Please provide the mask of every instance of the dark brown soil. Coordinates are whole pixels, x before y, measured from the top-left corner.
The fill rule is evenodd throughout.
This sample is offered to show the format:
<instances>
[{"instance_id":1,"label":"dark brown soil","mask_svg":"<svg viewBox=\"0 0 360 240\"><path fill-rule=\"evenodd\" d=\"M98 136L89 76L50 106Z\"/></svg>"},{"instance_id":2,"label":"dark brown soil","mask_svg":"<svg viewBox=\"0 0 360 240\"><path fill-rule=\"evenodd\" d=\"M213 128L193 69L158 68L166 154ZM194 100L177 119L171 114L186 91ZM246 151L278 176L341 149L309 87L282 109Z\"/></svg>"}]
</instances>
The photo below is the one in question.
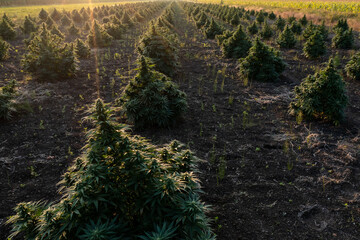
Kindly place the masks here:
<instances>
[{"instance_id":1,"label":"dark brown soil","mask_svg":"<svg viewBox=\"0 0 360 240\"><path fill-rule=\"evenodd\" d=\"M220 240L237 239L360 239L360 173L359 169L360 151L360 83L346 79L350 102L346 112L346 118L339 127L323 122L296 122L295 117L288 115L288 106L291 100L293 87L299 84L306 75L314 72L335 50L329 48L328 56L316 61L305 60L300 48L283 52L284 58L289 65L278 83L251 82L246 87L237 76L236 60L222 59L220 50L215 41L204 39L203 35L181 14L177 21L180 39L179 54L182 67L175 80L188 97L189 110L181 123L170 129L153 129L133 132L151 139L154 144L162 145L176 139L186 144L202 161L199 167L204 193L202 199L213 207L209 215L213 220L213 228ZM85 142L84 125L81 120L86 114L87 105L92 103L99 95L107 102L113 101L134 73L127 70L133 69L136 56L134 45L140 30L130 34L129 39L115 43L112 48L99 50L97 65L94 57L81 63L81 71L75 79L54 83L41 83L27 79L17 66L25 47L19 43L19 54L6 61L2 70L9 75L13 72L20 81L20 91L24 92L33 112L19 114L11 121L0 123L0 176L4 179L0 183L0 239L6 239L9 229L4 223L18 202L43 200L53 201L59 198L56 185L69 164L79 155ZM342 66L346 63L351 52L339 52ZM99 85L96 80L96 68L100 68ZM121 53L121 59L113 60L114 53ZM123 77L115 75L117 68ZM0 84L7 77L2 74ZM106 53L111 57L106 60Z\"/></svg>"}]
</instances>

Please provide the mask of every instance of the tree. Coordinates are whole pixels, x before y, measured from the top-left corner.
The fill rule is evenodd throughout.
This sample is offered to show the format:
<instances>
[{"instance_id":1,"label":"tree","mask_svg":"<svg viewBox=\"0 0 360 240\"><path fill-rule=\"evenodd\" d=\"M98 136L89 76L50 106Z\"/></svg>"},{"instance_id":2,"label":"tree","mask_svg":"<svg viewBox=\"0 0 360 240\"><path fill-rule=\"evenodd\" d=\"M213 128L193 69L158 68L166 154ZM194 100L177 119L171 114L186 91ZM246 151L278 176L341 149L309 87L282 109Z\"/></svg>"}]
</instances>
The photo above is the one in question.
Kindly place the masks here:
<instances>
[{"instance_id":1,"label":"tree","mask_svg":"<svg viewBox=\"0 0 360 240\"><path fill-rule=\"evenodd\" d=\"M294 115L300 115L304 117L322 119L330 121L337 125L344 118L344 110L348 102L348 98L346 92L345 85L342 78L337 71L332 59L330 59L328 65L323 69L313 75L309 75L301 84L294 89L295 99L290 105L290 113Z\"/></svg>"},{"instance_id":2,"label":"tree","mask_svg":"<svg viewBox=\"0 0 360 240\"><path fill-rule=\"evenodd\" d=\"M356 80L360 80L360 52L359 52L355 54L354 54L351 59L346 65L345 70L347 74L347 76L351 78Z\"/></svg>"},{"instance_id":3,"label":"tree","mask_svg":"<svg viewBox=\"0 0 360 240\"><path fill-rule=\"evenodd\" d=\"M185 93L181 92L171 80L159 72L149 69L148 64L143 56L140 61L140 67L137 75L129 84L125 89L125 93L121 100L125 109L126 114L131 122L134 122L135 126L139 128L156 126L163 127L171 126L173 124L180 118L187 108L186 97Z\"/></svg>"},{"instance_id":4,"label":"tree","mask_svg":"<svg viewBox=\"0 0 360 240\"><path fill-rule=\"evenodd\" d=\"M15 209L16 214L7 221L13 225L12 237L23 233L26 239L63 239L63 238L84 240L89 239L173 239L198 240L203 239L214 240L215 238L210 228L205 214L208 210L206 205L200 201L200 184L194 173L195 169L195 157L179 143L175 141L162 148L155 147L146 139L136 136L132 136L125 132L126 127L113 122L112 110L98 98L88 118L95 126L88 134L84 155L76 160L63 176L61 183L63 196L58 203L44 204L38 202L20 203Z\"/></svg>"},{"instance_id":5,"label":"tree","mask_svg":"<svg viewBox=\"0 0 360 240\"><path fill-rule=\"evenodd\" d=\"M248 56L239 60L239 75L244 78L248 81L256 80L261 81L277 81L280 75L285 69L286 65L282 59L277 51L261 42L257 37L253 45L250 49Z\"/></svg>"},{"instance_id":6,"label":"tree","mask_svg":"<svg viewBox=\"0 0 360 240\"><path fill-rule=\"evenodd\" d=\"M286 26L284 30L279 36L277 40L277 44L282 48L292 48L296 45L297 41L295 37L293 32L290 30L288 26Z\"/></svg>"},{"instance_id":7,"label":"tree","mask_svg":"<svg viewBox=\"0 0 360 240\"><path fill-rule=\"evenodd\" d=\"M243 30L241 25L239 25L237 29L234 33L233 36L224 41L221 47L222 52L225 57L228 58L239 58L247 56L248 53L251 46L251 42L246 34Z\"/></svg>"},{"instance_id":8,"label":"tree","mask_svg":"<svg viewBox=\"0 0 360 240\"><path fill-rule=\"evenodd\" d=\"M22 64L25 71L30 73L40 80L49 81L68 78L74 76L78 68L77 62L78 61L72 44L64 44L62 39L59 37L50 33L47 29L44 22L40 31L30 42L27 51L22 60Z\"/></svg>"},{"instance_id":9,"label":"tree","mask_svg":"<svg viewBox=\"0 0 360 240\"><path fill-rule=\"evenodd\" d=\"M323 55L326 53L326 47L325 42L323 38L323 36L319 30L315 30L315 31L305 43L304 46L303 50L306 57L311 58L313 59Z\"/></svg>"}]
</instances>

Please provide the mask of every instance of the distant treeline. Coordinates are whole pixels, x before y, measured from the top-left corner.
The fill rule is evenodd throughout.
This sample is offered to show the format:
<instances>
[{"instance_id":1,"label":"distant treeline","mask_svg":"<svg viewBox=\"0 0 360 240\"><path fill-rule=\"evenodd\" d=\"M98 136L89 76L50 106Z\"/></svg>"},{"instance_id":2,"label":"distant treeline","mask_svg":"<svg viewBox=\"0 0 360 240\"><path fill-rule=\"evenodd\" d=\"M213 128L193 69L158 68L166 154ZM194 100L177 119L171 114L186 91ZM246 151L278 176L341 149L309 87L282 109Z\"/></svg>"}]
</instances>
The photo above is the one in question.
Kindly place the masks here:
<instances>
[{"instance_id":1,"label":"distant treeline","mask_svg":"<svg viewBox=\"0 0 360 240\"><path fill-rule=\"evenodd\" d=\"M0 7L3 6L13 6L32 5L43 5L62 4L67 4L82 3L86 3L93 2L91 3L107 2L115 2L130 1L128 0L0 0Z\"/></svg>"}]
</instances>

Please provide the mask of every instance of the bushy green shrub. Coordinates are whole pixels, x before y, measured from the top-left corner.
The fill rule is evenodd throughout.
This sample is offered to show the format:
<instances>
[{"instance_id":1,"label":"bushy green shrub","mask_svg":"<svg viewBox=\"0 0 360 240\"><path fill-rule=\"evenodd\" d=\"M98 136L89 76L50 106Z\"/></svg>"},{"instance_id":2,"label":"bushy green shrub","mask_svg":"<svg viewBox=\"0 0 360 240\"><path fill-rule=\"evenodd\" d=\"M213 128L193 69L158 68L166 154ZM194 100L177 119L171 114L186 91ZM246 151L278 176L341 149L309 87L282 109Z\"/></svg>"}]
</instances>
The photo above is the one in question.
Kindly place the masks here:
<instances>
[{"instance_id":1,"label":"bushy green shrub","mask_svg":"<svg viewBox=\"0 0 360 240\"><path fill-rule=\"evenodd\" d=\"M323 55L326 53L326 47L325 42L323 38L323 36L319 30L315 30L315 31L307 40L304 45L304 46L303 50L306 57L311 58L313 59Z\"/></svg>"},{"instance_id":2,"label":"bushy green shrub","mask_svg":"<svg viewBox=\"0 0 360 240\"><path fill-rule=\"evenodd\" d=\"M57 22L58 21L62 18L62 14L55 8L54 8L53 12L50 14L51 18L55 21Z\"/></svg>"},{"instance_id":3,"label":"bushy green shrub","mask_svg":"<svg viewBox=\"0 0 360 240\"><path fill-rule=\"evenodd\" d=\"M234 33L233 36L225 40L224 41L221 47L222 52L225 57L228 58L241 58L247 56L248 53L251 46L251 42L246 34L243 30L241 25L239 25L237 29Z\"/></svg>"},{"instance_id":4,"label":"bushy green shrub","mask_svg":"<svg viewBox=\"0 0 360 240\"><path fill-rule=\"evenodd\" d=\"M278 51L272 48L261 42L259 38L256 38L254 45L250 49L248 56L239 60L239 75L248 81L256 80L261 81L277 81L280 75L285 69L286 65L280 56Z\"/></svg>"},{"instance_id":5,"label":"bushy green shrub","mask_svg":"<svg viewBox=\"0 0 360 240\"><path fill-rule=\"evenodd\" d=\"M157 32L155 26L151 25L149 30L143 37L140 41L138 47L140 54L148 58L150 58L151 62L155 65L154 68L158 71L170 77L174 75L177 71L179 64L177 55L176 50L168 40Z\"/></svg>"},{"instance_id":6,"label":"bushy green shrub","mask_svg":"<svg viewBox=\"0 0 360 240\"><path fill-rule=\"evenodd\" d=\"M28 16L25 16L25 20L24 21L23 26L20 27L20 28L25 35L33 33L31 32L36 32L37 30L37 26L35 22L31 20Z\"/></svg>"},{"instance_id":7,"label":"bushy green shrub","mask_svg":"<svg viewBox=\"0 0 360 240\"><path fill-rule=\"evenodd\" d=\"M217 43L220 47L222 45L225 40L233 36L234 32L229 30L225 30L221 35L216 35L215 37L217 41Z\"/></svg>"},{"instance_id":8,"label":"bushy green shrub","mask_svg":"<svg viewBox=\"0 0 360 240\"><path fill-rule=\"evenodd\" d=\"M230 22L231 25L236 26L240 24L240 19L239 14L234 14L231 19Z\"/></svg>"},{"instance_id":9,"label":"bushy green shrub","mask_svg":"<svg viewBox=\"0 0 360 240\"><path fill-rule=\"evenodd\" d=\"M265 40L266 40L270 39L273 35L273 31L269 25L268 24L266 20L265 22L261 32L260 33L261 38Z\"/></svg>"},{"instance_id":10,"label":"bushy green shrub","mask_svg":"<svg viewBox=\"0 0 360 240\"><path fill-rule=\"evenodd\" d=\"M292 48L296 45L297 41L295 37L293 32L292 32L288 26L286 26L284 30L279 36L277 40L277 44L282 48Z\"/></svg>"},{"instance_id":11,"label":"bushy green shrub","mask_svg":"<svg viewBox=\"0 0 360 240\"><path fill-rule=\"evenodd\" d=\"M349 30L349 26L347 22L347 19L339 19L337 23L334 27L334 32L336 33L338 31L345 31Z\"/></svg>"},{"instance_id":12,"label":"bushy green shrub","mask_svg":"<svg viewBox=\"0 0 360 240\"><path fill-rule=\"evenodd\" d=\"M262 11L258 12L258 13L255 20L260 24L264 22L265 21L265 17L263 11Z\"/></svg>"},{"instance_id":13,"label":"bushy green shrub","mask_svg":"<svg viewBox=\"0 0 360 240\"><path fill-rule=\"evenodd\" d=\"M354 43L354 39L353 30L351 29L343 31L344 30L338 29L336 30L336 34L332 40L332 46L336 48L343 49L350 49L353 47Z\"/></svg>"},{"instance_id":14,"label":"bushy green shrub","mask_svg":"<svg viewBox=\"0 0 360 240\"><path fill-rule=\"evenodd\" d=\"M251 34L253 35L258 33L259 30L257 25L255 21L252 23L252 24L247 27L247 31Z\"/></svg>"},{"instance_id":15,"label":"bushy green shrub","mask_svg":"<svg viewBox=\"0 0 360 240\"><path fill-rule=\"evenodd\" d=\"M64 44L62 39L59 37L50 33L47 29L45 24L43 24L39 33L33 37L28 46L27 51L22 60L22 64L25 71L30 73L41 80L49 81L67 78L74 76L77 70L77 59L72 44Z\"/></svg>"},{"instance_id":16,"label":"bushy green shrub","mask_svg":"<svg viewBox=\"0 0 360 240\"><path fill-rule=\"evenodd\" d=\"M311 21L304 30L302 34L302 35L304 39L305 40L309 39L314 33L317 28L313 23L312 21Z\"/></svg>"},{"instance_id":17,"label":"bushy green shrub","mask_svg":"<svg viewBox=\"0 0 360 240\"><path fill-rule=\"evenodd\" d=\"M17 95L16 88L16 81L14 80L10 80L4 87L0 88L0 119L5 119L7 120L11 119L13 113L16 112L15 101L16 93Z\"/></svg>"},{"instance_id":18,"label":"bushy green shrub","mask_svg":"<svg viewBox=\"0 0 360 240\"><path fill-rule=\"evenodd\" d=\"M348 77L349 77L356 80L360 80L360 52L359 52L355 54L354 54L348 63L346 64L345 69L346 72Z\"/></svg>"},{"instance_id":19,"label":"bushy green shrub","mask_svg":"<svg viewBox=\"0 0 360 240\"><path fill-rule=\"evenodd\" d=\"M208 19L207 15L203 12L201 12L198 17L196 21L196 26L199 30L201 28L205 25L208 20Z\"/></svg>"},{"instance_id":20,"label":"bushy green shrub","mask_svg":"<svg viewBox=\"0 0 360 240\"><path fill-rule=\"evenodd\" d=\"M73 24L68 28L68 34L73 37L77 37L80 36L80 29L78 28Z\"/></svg>"},{"instance_id":21,"label":"bushy green shrub","mask_svg":"<svg viewBox=\"0 0 360 240\"><path fill-rule=\"evenodd\" d=\"M156 126L163 127L171 126L173 124L180 118L187 108L186 97L185 93L181 92L171 80L159 72L149 69L144 57L142 57L138 74L129 84L126 88L124 96L121 99L127 116L130 121L134 122L135 126L139 128Z\"/></svg>"},{"instance_id":22,"label":"bushy green shrub","mask_svg":"<svg viewBox=\"0 0 360 240\"><path fill-rule=\"evenodd\" d=\"M2 19L1 23L0 24L0 37L1 37L5 40L11 40L15 39L16 35L16 32L6 20Z\"/></svg>"},{"instance_id":23,"label":"bushy green shrub","mask_svg":"<svg viewBox=\"0 0 360 240\"><path fill-rule=\"evenodd\" d=\"M206 37L209 39L214 39L216 35L221 35L223 31L224 31L222 27L218 25L214 19L212 17L210 24L208 28L206 28L205 33Z\"/></svg>"},{"instance_id":24,"label":"bushy green shrub","mask_svg":"<svg viewBox=\"0 0 360 240\"><path fill-rule=\"evenodd\" d=\"M134 26L134 23L129 16L127 12L124 12L123 17L122 15L121 22L122 24L128 26L126 27L130 27Z\"/></svg>"},{"instance_id":25,"label":"bushy green shrub","mask_svg":"<svg viewBox=\"0 0 360 240\"><path fill-rule=\"evenodd\" d=\"M49 16L45 22L49 30L50 28L51 30L51 27L56 25L56 24L53 19Z\"/></svg>"},{"instance_id":26,"label":"bushy green shrub","mask_svg":"<svg viewBox=\"0 0 360 240\"><path fill-rule=\"evenodd\" d=\"M6 14L5 12L2 19L8 22L10 26L14 28L15 26L15 24Z\"/></svg>"},{"instance_id":27,"label":"bushy green shrub","mask_svg":"<svg viewBox=\"0 0 360 240\"><path fill-rule=\"evenodd\" d=\"M345 85L334 64L332 59L330 59L328 65L323 69L313 75L310 75L304 79L302 83L294 89L295 99L290 105L290 113L298 116L299 114L303 117L323 119L331 121L337 125L344 115L344 110L347 104L348 100L346 93Z\"/></svg>"},{"instance_id":28,"label":"bushy green shrub","mask_svg":"<svg viewBox=\"0 0 360 240\"><path fill-rule=\"evenodd\" d=\"M49 16L48 12L42 8L40 12L39 13L38 17L39 17L41 21L45 22Z\"/></svg>"},{"instance_id":29,"label":"bushy green shrub","mask_svg":"<svg viewBox=\"0 0 360 240\"><path fill-rule=\"evenodd\" d=\"M110 45L113 39L113 37L109 35L103 27L98 24L96 20L93 22L93 26L87 38L88 43L90 47L95 48L99 48L111 46Z\"/></svg>"},{"instance_id":30,"label":"bushy green shrub","mask_svg":"<svg viewBox=\"0 0 360 240\"><path fill-rule=\"evenodd\" d=\"M281 18L281 17L280 15L276 21L275 20L275 25L278 30L283 31L286 24L286 23L285 19Z\"/></svg>"},{"instance_id":31,"label":"bushy green shrub","mask_svg":"<svg viewBox=\"0 0 360 240\"><path fill-rule=\"evenodd\" d=\"M308 23L308 21L305 14L299 21L302 26L306 26Z\"/></svg>"},{"instance_id":32,"label":"bushy green shrub","mask_svg":"<svg viewBox=\"0 0 360 240\"><path fill-rule=\"evenodd\" d=\"M64 26L70 26L72 22L72 20L65 14L64 14L60 21L63 27Z\"/></svg>"},{"instance_id":33,"label":"bushy green shrub","mask_svg":"<svg viewBox=\"0 0 360 240\"><path fill-rule=\"evenodd\" d=\"M126 30L126 27L120 23L118 24L110 23L108 23L104 25L104 27L107 33L115 39L117 40L122 39L124 34Z\"/></svg>"},{"instance_id":34,"label":"bushy green shrub","mask_svg":"<svg viewBox=\"0 0 360 240\"><path fill-rule=\"evenodd\" d=\"M77 39L76 42L75 47L75 51L78 57L84 59L86 59L90 57L91 50L90 49L85 42L80 39Z\"/></svg>"},{"instance_id":35,"label":"bushy green shrub","mask_svg":"<svg viewBox=\"0 0 360 240\"><path fill-rule=\"evenodd\" d=\"M64 34L60 31L56 25L54 25L51 31L51 34L56 35L61 38L63 39L65 38Z\"/></svg>"},{"instance_id":36,"label":"bushy green shrub","mask_svg":"<svg viewBox=\"0 0 360 240\"><path fill-rule=\"evenodd\" d=\"M273 13L275 12L271 12L269 15L269 19L271 20L275 20L276 19L276 15Z\"/></svg>"},{"instance_id":37,"label":"bushy green shrub","mask_svg":"<svg viewBox=\"0 0 360 240\"><path fill-rule=\"evenodd\" d=\"M83 156L77 159L63 176L61 193L64 195L58 203L45 204L37 202L19 203L15 209L16 214L6 222L13 225L12 237L22 233L26 239L66 239L77 239L81 240L100 239L112 240L139 239L147 240L156 239L214 240L215 238L210 228L205 214L209 209L200 200L199 195L201 191L199 181L193 172L196 172L195 159L191 152L175 141L161 148L157 148L147 140L138 136L132 136L125 132L126 127L113 122L111 109L100 100L96 100L92 115L89 118L96 127L88 133L88 138Z\"/></svg>"},{"instance_id":38,"label":"bushy green shrub","mask_svg":"<svg viewBox=\"0 0 360 240\"><path fill-rule=\"evenodd\" d=\"M72 20L76 23L78 23L78 24L83 22L83 19L81 15L78 11L79 10L74 9L73 11L72 9L71 16Z\"/></svg>"},{"instance_id":39,"label":"bushy green shrub","mask_svg":"<svg viewBox=\"0 0 360 240\"><path fill-rule=\"evenodd\" d=\"M300 35L302 31L302 28L300 24L296 21L296 20L292 22L290 26L291 32L292 30L295 34Z\"/></svg>"},{"instance_id":40,"label":"bushy green shrub","mask_svg":"<svg viewBox=\"0 0 360 240\"><path fill-rule=\"evenodd\" d=\"M10 46L8 43L0 38L0 61L1 61L7 58L8 56L9 58L9 54L8 54Z\"/></svg>"}]
</instances>

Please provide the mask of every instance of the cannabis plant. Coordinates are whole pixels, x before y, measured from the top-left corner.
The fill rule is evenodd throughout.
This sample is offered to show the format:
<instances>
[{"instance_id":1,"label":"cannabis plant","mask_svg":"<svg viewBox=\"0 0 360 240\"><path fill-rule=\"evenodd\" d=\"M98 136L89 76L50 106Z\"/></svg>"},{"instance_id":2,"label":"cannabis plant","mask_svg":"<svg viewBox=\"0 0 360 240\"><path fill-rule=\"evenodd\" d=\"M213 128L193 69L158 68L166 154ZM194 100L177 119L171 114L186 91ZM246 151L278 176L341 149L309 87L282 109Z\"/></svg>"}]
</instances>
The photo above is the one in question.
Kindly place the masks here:
<instances>
[{"instance_id":1,"label":"cannabis plant","mask_svg":"<svg viewBox=\"0 0 360 240\"><path fill-rule=\"evenodd\" d=\"M14 80L10 80L6 85L1 88L0 89L0 119L4 119L8 120L11 119L13 113L16 112L15 104L16 90L16 81Z\"/></svg>"},{"instance_id":2,"label":"cannabis plant","mask_svg":"<svg viewBox=\"0 0 360 240\"><path fill-rule=\"evenodd\" d=\"M315 30L315 31L307 40L304 45L304 46L303 50L306 57L311 58L313 59L323 55L326 53L326 48L322 33L318 30Z\"/></svg>"},{"instance_id":3,"label":"cannabis plant","mask_svg":"<svg viewBox=\"0 0 360 240\"><path fill-rule=\"evenodd\" d=\"M175 123L187 109L186 97L185 93L181 92L171 80L159 72L150 69L144 57L142 57L140 61L140 67L137 75L129 84L125 89L125 93L121 100L127 116L129 120L135 124L135 126L140 128L152 126L167 127Z\"/></svg>"},{"instance_id":4,"label":"cannabis plant","mask_svg":"<svg viewBox=\"0 0 360 240\"><path fill-rule=\"evenodd\" d=\"M22 64L25 71L28 72L39 79L49 81L67 78L74 76L77 70L77 63L78 61L72 44L64 44L62 39L56 35L52 34L47 30L46 25L44 22L38 34L34 36L27 47L27 51L22 60Z\"/></svg>"},{"instance_id":5,"label":"cannabis plant","mask_svg":"<svg viewBox=\"0 0 360 240\"><path fill-rule=\"evenodd\" d=\"M209 39L214 39L216 35L221 35L224 30L223 30L221 26L220 27L212 17L210 24L208 28L206 28L205 33L206 37Z\"/></svg>"},{"instance_id":6,"label":"cannabis plant","mask_svg":"<svg viewBox=\"0 0 360 240\"><path fill-rule=\"evenodd\" d=\"M5 40L11 40L15 39L16 35L16 31L14 29L9 23L9 22L4 19L3 18L0 24L0 37Z\"/></svg>"},{"instance_id":7,"label":"cannabis plant","mask_svg":"<svg viewBox=\"0 0 360 240\"><path fill-rule=\"evenodd\" d=\"M20 29L21 29L23 33L27 35L37 31L37 27L35 22L31 20L31 18L27 16L25 16L25 20L24 21L23 26L20 27Z\"/></svg>"},{"instance_id":8,"label":"cannabis plant","mask_svg":"<svg viewBox=\"0 0 360 240\"><path fill-rule=\"evenodd\" d=\"M80 36L80 29L78 28L73 24L67 29L69 30L67 30L69 35L73 37L77 37Z\"/></svg>"},{"instance_id":9,"label":"cannabis plant","mask_svg":"<svg viewBox=\"0 0 360 240\"><path fill-rule=\"evenodd\" d=\"M9 44L5 41L0 38L0 61L1 61L7 58L8 56L9 58L9 52L10 44Z\"/></svg>"},{"instance_id":10,"label":"cannabis plant","mask_svg":"<svg viewBox=\"0 0 360 240\"><path fill-rule=\"evenodd\" d=\"M113 37L109 35L103 27L96 22L98 21L94 21L92 25L92 28L87 38L88 43L90 47L95 48L99 48L106 47L110 45L113 39Z\"/></svg>"},{"instance_id":11,"label":"cannabis plant","mask_svg":"<svg viewBox=\"0 0 360 240\"><path fill-rule=\"evenodd\" d=\"M216 35L215 37L217 41L217 43L220 47L222 45L224 41L233 36L234 32L229 30L225 30L221 35Z\"/></svg>"},{"instance_id":12,"label":"cannabis plant","mask_svg":"<svg viewBox=\"0 0 360 240\"><path fill-rule=\"evenodd\" d=\"M282 18L281 17L280 15L279 18L275 21L275 25L278 30L283 31L286 24L286 20Z\"/></svg>"},{"instance_id":13,"label":"cannabis plant","mask_svg":"<svg viewBox=\"0 0 360 240\"><path fill-rule=\"evenodd\" d=\"M233 36L225 40L224 41L221 47L222 52L225 58L241 58L247 56L248 53L251 46L251 42L246 34L243 30L241 25L239 25L239 26L235 32L234 32Z\"/></svg>"},{"instance_id":14,"label":"cannabis plant","mask_svg":"<svg viewBox=\"0 0 360 240\"><path fill-rule=\"evenodd\" d=\"M163 73L168 76L173 76L177 71L179 65L178 61L178 57L176 53L176 50L168 40L157 32L153 24L150 29L142 38L139 43L138 49L141 55L146 56L144 57L150 58L151 62L155 65L156 70Z\"/></svg>"},{"instance_id":15,"label":"cannabis plant","mask_svg":"<svg viewBox=\"0 0 360 240\"><path fill-rule=\"evenodd\" d=\"M8 22L10 26L14 28L15 26L15 24L6 14L5 12L2 19Z\"/></svg>"},{"instance_id":16,"label":"cannabis plant","mask_svg":"<svg viewBox=\"0 0 360 240\"><path fill-rule=\"evenodd\" d=\"M98 239L126 240L135 239L214 240L215 238L209 227L208 220L205 214L208 210L206 205L200 201L199 195L201 191L199 182L195 175L195 157L179 143L175 141L161 148L156 148L145 139L138 136L132 136L125 132L125 126L114 123L112 115L112 110L98 98L88 118L96 127L87 134L87 142L83 156L77 159L63 176L61 192L63 196L59 202L47 204L37 202L19 203L15 209L16 214L6 222L14 227L10 238L21 233L27 239L77 239L81 240Z\"/></svg>"},{"instance_id":17,"label":"cannabis plant","mask_svg":"<svg viewBox=\"0 0 360 240\"><path fill-rule=\"evenodd\" d=\"M247 27L247 31L251 34L253 35L257 34L259 30L257 25L255 21L252 23L252 24Z\"/></svg>"},{"instance_id":18,"label":"cannabis plant","mask_svg":"<svg viewBox=\"0 0 360 240\"><path fill-rule=\"evenodd\" d=\"M256 80L261 81L274 81L278 80L280 75L284 70L286 66L285 62L281 59L279 52L272 48L261 42L259 38L256 38L254 45L250 49L248 56L239 60L239 75L243 78L248 81Z\"/></svg>"},{"instance_id":19,"label":"cannabis plant","mask_svg":"<svg viewBox=\"0 0 360 240\"><path fill-rule=\"evenodd\" d=\"M302 83L294 89L295 99L290 105L290 113L296 115L301 115L308 118L316 118L330 121L337 125L344 118L344 110L348 102L348 98L346 94L345 83L335 67L332 59L330 59L328 65L323 69L313 75L310 75L304 79Z\"/></svg>"},{"instance_id":20,"label":"cannabis plant","mask_svg":"<svg viewBox=\"0 0 360 240\"><path fill-rule=\"evenodd\" d=\"M75 51L78 57L82 59L86 59L90 57L91 52L90 48L85 42L80 39L77 39L75 45Z\"/></svg>"},{"instance_id":21,"label":"cannabis plant","mask_svg":"<svg viewBox=\"0 0 360 240\"><path fill-rule=\"evenodd\" d=\"M38 16L42 22L45 22L49 16L48 12L42 8L41 11L40 11Z\"/></svg>"},{"instance_id":22,"label":"cannabis plant","mask_svg":"<svg viewBox=\"0 0 360 240\"><path fill-rule=\"evenodd\" d=\"M343 49L350 49L352 48L354 43L354 39L353 30L351 29L345 30L341 30L343 29L339 28L336 30L336 34L332 40L332 46L336 48Z\"/></svg>"},{"instance_id":23,"label":"cannabis plant","mask_svg":"<svg viewBox=\"0 0 360 240\"><path fill-rule=\"evenodd\" d=\"M276 42L282 48L292 48L296 45L297 41L295 37L293 32L292 32L288 26L286 26L284 30L279 36Z\"/></svg>"},{"instance_id":24,"label":"cannabis plant","mask_svg":"<svg viewBox=\"0 0 360 240\"><path fill-rule=\"evenodd\" d=\"M64 34L62 33L56 25L54 25L51 30L51 34L55 35L63 39L65 38Z\"/></svg>"},{"instance_id":25,"label":"cannabis plant","mask_svg":"<svg viewBox=\"0 0 360 240\"><path fill-rule=\"evenodd\" d=\"M260 33L261 38L265 40L266 40L270 39L273 35L273 32L271 28L268 24L266 20L265 22L261 32Z\"/></svg>"},{"instance_id":26,"label":"cannabis plant","mask_svg":"<svg viewBox=\"0 0 360 240\"><path fill-rule=\"evenodd\" d=\"M355 54L354 54L351 59L346 65L345 70L347 74L347 76L351 78L356 80L360 80L360 52L359 52Z\"/></svg>"}]
</instances>

